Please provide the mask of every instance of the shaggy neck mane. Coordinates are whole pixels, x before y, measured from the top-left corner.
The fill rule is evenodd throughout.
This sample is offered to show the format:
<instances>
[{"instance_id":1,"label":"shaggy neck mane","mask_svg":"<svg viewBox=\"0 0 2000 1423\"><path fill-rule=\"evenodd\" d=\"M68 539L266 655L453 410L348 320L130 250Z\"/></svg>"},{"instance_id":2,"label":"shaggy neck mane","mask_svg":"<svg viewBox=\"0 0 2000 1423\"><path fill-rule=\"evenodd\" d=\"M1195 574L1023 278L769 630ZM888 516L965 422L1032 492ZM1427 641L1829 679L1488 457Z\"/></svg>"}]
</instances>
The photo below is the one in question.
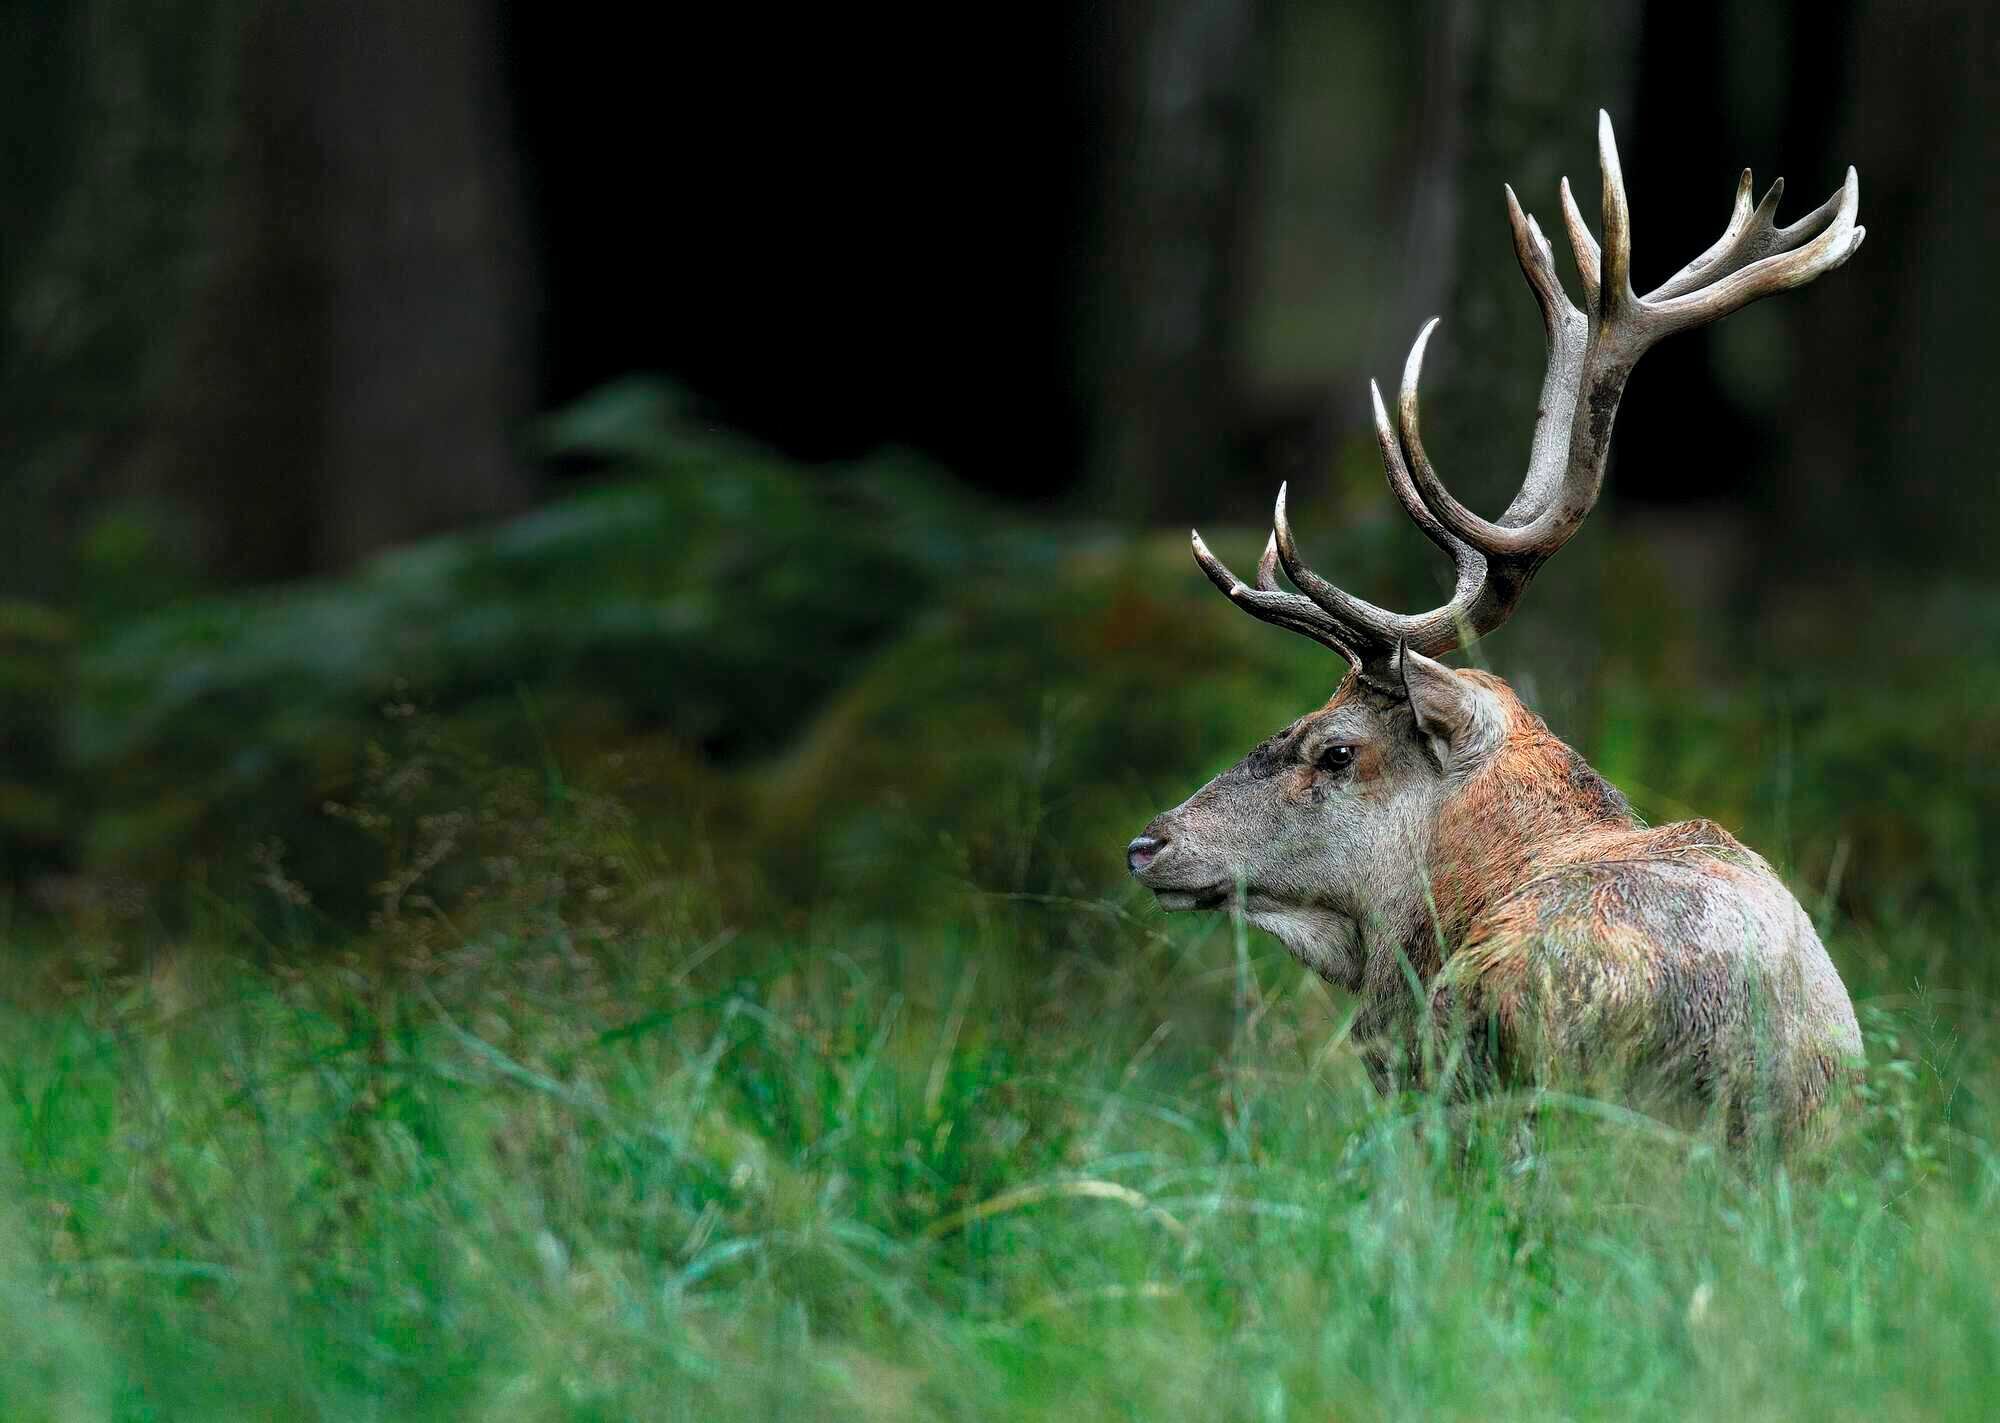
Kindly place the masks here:
<instances>
[{"instance_id":1,"label":"shaggy neck mane","mask_svg":"<svg viewBox=\"0 0 2000 1423\"><path fill-rule=\"evenodd\" d=\"M1424 956L1436 963L1440 947L1454 948L1485 909L1556 865L1603 857L1645 829L1623 796L1522 704L1505 682L1482 671L1460 672L1493 694L1503 712L1505 729L1501 750L1447 802L1437 819L1428 868L1436 919L1421 928L1430 945Z\"/></svg>"}]
</instances>

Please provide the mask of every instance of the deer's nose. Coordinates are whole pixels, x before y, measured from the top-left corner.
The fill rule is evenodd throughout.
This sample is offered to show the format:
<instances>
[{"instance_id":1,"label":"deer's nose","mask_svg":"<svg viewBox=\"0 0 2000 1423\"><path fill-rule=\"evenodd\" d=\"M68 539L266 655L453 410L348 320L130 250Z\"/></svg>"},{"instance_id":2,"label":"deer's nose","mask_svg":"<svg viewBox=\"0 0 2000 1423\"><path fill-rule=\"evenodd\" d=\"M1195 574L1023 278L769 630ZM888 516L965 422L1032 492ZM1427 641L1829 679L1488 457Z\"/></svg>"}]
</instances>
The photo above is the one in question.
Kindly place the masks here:
<instances>
[{"instance_id":1,"label":"deer's nose","mask_svg":"<svg viewBox=\"0 0 2000 1423\"><path fill-rule=\"evenodd\" d=\"M1166 846L1167 842L1154 836L1142 834L1129 843L1127 851L1128 868L1133 875L1141 873L1158 855Z\"/></svg>"}]
</instances>

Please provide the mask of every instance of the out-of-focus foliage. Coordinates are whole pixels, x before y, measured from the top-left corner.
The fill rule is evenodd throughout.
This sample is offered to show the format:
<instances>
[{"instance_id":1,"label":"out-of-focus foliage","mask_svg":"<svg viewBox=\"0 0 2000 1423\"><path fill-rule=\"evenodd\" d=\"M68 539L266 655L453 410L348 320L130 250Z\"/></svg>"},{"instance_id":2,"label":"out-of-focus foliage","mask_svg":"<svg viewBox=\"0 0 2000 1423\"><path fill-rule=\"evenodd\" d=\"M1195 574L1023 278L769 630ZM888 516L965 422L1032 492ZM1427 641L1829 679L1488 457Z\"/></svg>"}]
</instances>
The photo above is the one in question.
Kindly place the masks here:
<instances>
[{"instance_id":1,"label":"out-of-focus foliage","mask_svg":"<svg viewBox=\"0 0 2000 1423\"><path fill-rule=\"evenodd\" d=\"M635 735L663 737L721 763L761 754L786 740L874 645L934 604L941 587L1002 536L998 525L916 461L892 456L823 481L746 444L688 432L659 388L617 388L549 423L549 452L615 460L621 477L588 494L492 529L430 541L377 559L348 578L243 595L189 599L137 617L109 620L81 647L66 750L71 771L92 788L93 817L82 850L86 863L106 868L158 867L163 856L224 852L267 834L306 839L321 802L354 784L361 750L389 708L411 701L484 750L533 754L544 736L565 753ZM1033 558L1034 540L1021 539L1013 555Z\"/></svg>"},{"instance_id":2,"label":"out-of-focus foliage","mask_svg":"<svg viewBox=\"0 0 2000 1423\"><path fill-rule=\"evenodd\" d=\"M405 549L341 579L251 595L187 599L135 616L99 616L75 637L61 620L21 612L9 651L23 724L50 751L7 800L13 843L72 851L88 874L169 885L192 872L229 879L273 853L337 920L363 907L343 894L405 852L367 835L352 808L383 789L386 764L420 759L424 792L399 781L394 813L415 822L518 766L582 791L612 793L686 850L726 867L737 909L778 910L837 900L854 917L919 914L964 887L1089 898L1119 878L1118 846L1149 817L1326 695L1341 673L1337 659L1236 612L1193 570L1180 535L1121 535L1003 516L907 458L888 455L826 478L690 422L657 387L615 388L549 423L548 448L605 462L610 477L593 492L506 524ZM1862 613L1800 598L1754 620L1686 601L1684 570L1633 530L1613 523L1568 553L1544 598L1493 642L1498 667L1656 821L1706 813L1745 833L1821 896L1917 908L1955 903L1990 870L2000 812L1991 703L2000 674L1939 659L1929 643L1978 643L1997 612L1975 594L1881 595ZM1410 604L1428 596L1429 552L1381 492L1307 535L1319 565L1363 591ZM1255 536L1221 530L1215 544L1247 566Z\"/></svg>"},{"instance_id":3,"label":"out-of-focus foliage","mask_svg":"<svg viewBox=\"0 0 2000 1423\"><path fill-rule=\"evenodd\" d=\"M73 619L57 611L31 602L0 600L0 739L8 753L0 768L0 849L27 865L43 864L58 854L68 831L70 790L62 781L59 748L59 722L74 639Z\"/></svg>"},{"instance_id":4,"label":"out-of-focus foliage","mask_svg":"<svg viewBox=\"0 0 2000 1423\"><path fill-rule=\"evenodd\" d=\"M365 793L375 758L420 755L460 787L479 779L474 765L529 765L619 794L699 835L785 905L837 888L864 912L910 909L946 879L1041 892L1088 892L1106 861L1092 852L1080 881L1069 849L1110 847L1196 767L1219 765L1332 690L1340 664L1233 612L1191 568L1184 541L1007 517L910 458L888 454L832 476L804 470L755 446L690 426L667 391L638 383L611 390L548 423L547 450L606 463L611 475L593 492L491 529L432 541L377 559L349 577L250 594L170 600L156 611L98 617L78 651L60 770L82 792L67 842L89 875L167 884L193 870L234 875L254 848L276 846L304 886L352 885L375 856L342 809ZM1373 584L1393 577L1398 528L1385 506L1347 530L1336 557Z\"/></svg>"}]
</instances>

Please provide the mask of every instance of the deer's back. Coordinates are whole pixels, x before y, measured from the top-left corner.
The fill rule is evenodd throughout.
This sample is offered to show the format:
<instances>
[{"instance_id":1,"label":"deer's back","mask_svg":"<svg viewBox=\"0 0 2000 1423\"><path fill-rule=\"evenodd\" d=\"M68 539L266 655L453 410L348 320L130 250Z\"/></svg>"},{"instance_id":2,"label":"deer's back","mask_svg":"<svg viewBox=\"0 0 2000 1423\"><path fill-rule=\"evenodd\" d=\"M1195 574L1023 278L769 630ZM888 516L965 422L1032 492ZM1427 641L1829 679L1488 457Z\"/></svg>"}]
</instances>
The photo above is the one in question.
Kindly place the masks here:
<instances>
[{"instance_id":1,"label":"deer's back","mask_svg":"<svg viewBox=\"0 0 2000 1423\"><path fill-rule=\"evenodd\" d=\"M1632 1091L1681 1115L1721 1113L1733 1136L1764 1120L1782 1136L1811 1119L1861 1056L1860 1034L1845 990L1802 908L1764 861L1711 822L1695 821L1589 839L1479 914L1438 978L1437 1019L1490 1023L1491 1068L1539 1079L1616 1076Z\"/></svg>"}]
</instances>

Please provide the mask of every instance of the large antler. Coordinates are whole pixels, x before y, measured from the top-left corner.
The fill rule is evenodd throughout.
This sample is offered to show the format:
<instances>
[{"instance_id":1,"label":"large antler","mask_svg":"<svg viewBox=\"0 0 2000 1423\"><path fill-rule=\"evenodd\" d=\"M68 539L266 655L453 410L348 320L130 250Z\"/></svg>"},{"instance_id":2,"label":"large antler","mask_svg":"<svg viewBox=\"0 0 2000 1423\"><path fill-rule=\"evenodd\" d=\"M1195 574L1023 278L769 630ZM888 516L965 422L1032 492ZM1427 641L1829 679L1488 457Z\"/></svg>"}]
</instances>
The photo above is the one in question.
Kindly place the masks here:
<instances>
[{"instance_id":1,"label":"large antler","mask_svg":"<svg viewBox=\"0 0 2000 1423\"><path fill-rule=\"evenodd\" d=\"M1560 196L1590 315L1571 303L1556 274L1551 248L1535 220L1523 213L1510 186L1505 194L1519 262L1543 312L1549 356L1527 471L1521 489L1496 523L1471 512L1443 486L1425 453L1419 433L1418 385L1424 351L1437 319L1424 325L1406 363L1394 429L1378 388L1370 382L1377 436L1390 485L1414 522L1455 561L1456 586L1449 602L1422 615L1395 614L1353 597L1320 577L1300 558L1287 517L1285 488L1279 490L1272 533L1252 587L1234 576L1194 533L1194 556L1212 581L1253 616L1307 635L1342 654L1368 680L1393 689L1392 663L1400 645L1436 658L1504 624L1538 568L1573 536L1598 499L1617 405L1632 369L1646 349L1673 332L1714 321L1761 297L1808 282L1845 262L1861 244L1866 230L1855 224L1859 178L1850 166L1841 189L1815 211L1786 228L1774 225L1782 179L1752 208L1750 171L1743 171L1730 220L1718 242L1644 298L1631 289L1629 213L1610 118L1599 112L1603 250L1589 233L1564 178ZM1274 575L1280 563L1300 593L1281 591Z\"/></svg>"}]
</instances>

